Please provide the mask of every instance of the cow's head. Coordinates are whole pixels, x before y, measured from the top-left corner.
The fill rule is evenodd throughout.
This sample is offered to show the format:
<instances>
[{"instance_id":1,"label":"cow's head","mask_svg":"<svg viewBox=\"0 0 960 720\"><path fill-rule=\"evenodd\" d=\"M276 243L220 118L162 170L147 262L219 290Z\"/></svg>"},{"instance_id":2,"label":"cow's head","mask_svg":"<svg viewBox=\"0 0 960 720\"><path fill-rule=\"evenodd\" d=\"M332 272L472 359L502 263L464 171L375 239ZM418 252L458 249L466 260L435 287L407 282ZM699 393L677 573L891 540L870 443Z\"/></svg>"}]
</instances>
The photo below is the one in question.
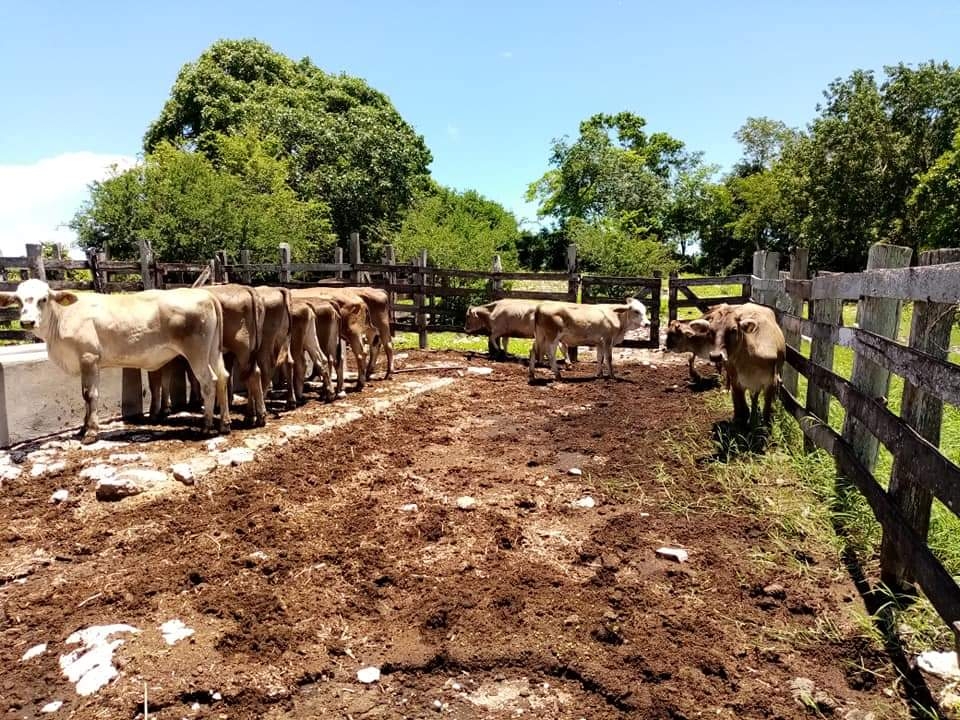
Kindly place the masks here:
<instances>
[{"instance_id":1,"label":"cow's head","mask_svg":"<svg viewBox=\"0 0 960 720\"><path fill-rule=\"evenodd\" d=\"M47 326L53 305L67 306L77 301L77 296L73 292L52 290L46 282L36 279L32 279L21 282L14 293L5 292L0 294L0 307L17 303L21 306L20 324L23 328L29 330L37 329L42 330Z\"/></svg>"},{"instance_id":2,"label":"cow's head","mask_svg":"<svg viewBox=\"0 0 960 720\"><path fill-rule=\"evenodd\" d=\"M467 309L465 325L464 328L466 333L476 333L489 328L488 327L489 310L483 306L472 306Z\"/></svg>"},{"instance_id":3,"label":"cow's head","mask_svg":"<svg viewBox=\"0 0 960 720\"><path fill-rule=\"evenodd\" d=\"M697 347L702 348L706 345L712 345L714 338L714 328L706 318L701 318L689 321L672 320L669 324L666 335L666 349L672 352L696 352Z\"/></svg>"},{"instance_id":4,"label":"cow's head","mask_svg":"<svg viewBox=\"0 0 960 720\"><path fill-rule=\"evenodd\" d=\"M759 328L759 321L755 318L732 310L719 315L716 319L716 335L713 349L710 354L710 360L718 363L727 361L730 353L734 352L743 341L745 335L756 333Z\"/></svg>"},{"instance_id":5,"label":"cow's head","mask_svg":"<svg viewBox=\"0 0 960 720\"><path fill-rule=\"evenodd\" d=\"M616 307L616 312L620 315L622 327L627 330L646 328L650 326L646 308L644 304L635 298L629 297L625 299L625 305Z\"/></svg>"}]
</instances>

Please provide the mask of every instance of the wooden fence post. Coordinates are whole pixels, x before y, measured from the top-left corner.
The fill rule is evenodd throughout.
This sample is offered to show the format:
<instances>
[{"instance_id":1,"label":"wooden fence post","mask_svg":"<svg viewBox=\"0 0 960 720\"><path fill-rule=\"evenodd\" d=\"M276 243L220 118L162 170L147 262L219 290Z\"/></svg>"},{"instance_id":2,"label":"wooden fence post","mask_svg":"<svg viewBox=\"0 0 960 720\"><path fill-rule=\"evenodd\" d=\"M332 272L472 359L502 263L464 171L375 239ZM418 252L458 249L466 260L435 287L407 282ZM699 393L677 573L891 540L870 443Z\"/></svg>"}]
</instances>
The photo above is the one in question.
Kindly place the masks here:
<instances>
[{"instance_id":1,"label":"wooden fence post","mask_svg":"<svg viewBox=\"0 0 960 720\"><path fill-rule=\"evenodd\" d=\"M252 285L252 274L250 266L250 252L249 248L242 248L239 253L240 257L241 273L242 282L246 285Z\"/></svg>"},{"instance_id":2,"label":"wooden fence post","mask_svg":"<svg viewBox=\"0 0 960 720\"><path fill-rule=\"evenodd\" d=\"M657 282L655 287L651 289L650 308L649 319L650 323L649 336L652 341L656 340L658 349L660 344L660 337L661 315L660 310L662 294L662 272L659 270L655 270L652 275Z\"/></svg>"},{"instance_id":3,"label":"wooden fence post","mask_svg":"<svg viewBox=\"0 0 960 720\"><path fill-rule=\"evenodd\" d=\"M355 284L360 283L360 273L357 267L361 262L360 243L360 233L355 231L350 233L350 246L349 244L351 271L351 281Z\"/></svg>"},{"instance_id":4,"label":"wooden fence post","mask_svg":"<svg viewBox=\"0 0 960 720\"><path fill-rule=\"evenodd\" d=\"M902 453L895 456L888 489L888 493L909 525L921 539L927 539L932 501L932 493L915 475L910 457ZM942 360L948 359L951 331L956 312L955 305L919 301L914 303L909 342L910 347L922 351ZM900 417L934 446L939 446L943 411L942 401L927 394L905 379ZM913 579L911 571L899 556L896 545L885 531L881 551L881 578L885 584L898 591L906 590ZM925 266L960 261L960 249L943 249L921 253L918 265Z\"/></svg>"},{"instance_id":5,"label":"wooden fence post","mask_svg":"<svg viewBox=\"0 0 960 720\"><path fill-rule=\"evenodd\" d=\"M291 259L291 250L289 243L279 243L280 264L279 273L279 284L289 284L291 281L291 273L290 269Z\"/></svg>"},{"instance_id":6,"label":"wooden fence post","mask_svg":"<svg viewBox=\"0 0 960 720\"><path fill-rule=\"evenodd\" d=\"M752 275L765 281L778 279L780 255L776 252L759 250L753 253L753 270ZM765 289L752 288L751 295L754 302L766 305L774 305L776 298L776 293Z\"/></svg>"},{"instance_id":7,"label":"wooden fence post","mask_svg":"<svg viewBox=\"0 0 960 720\"><path fill-rule=\"evenodd\" d=\"M789 277L793 279L799 279L804 280L808 278L809 249L797 247L791 250ZM796 396L798 387L798 373L788 362L783 369L783 385L792 395ZM803 300L794 298L786 295L786 309L792 314L799 317L803 314ZM800 351L801 345L801 335L799 331L785 331L785 339L787 344Z\"/></svg>"},{"instance_id":8,"label":"wooden fence post","mask_svg":"<svg viewBox=\"0 0 960 720\"><path fill-rule=\"evenodd\" d=\"M395 265L395 251L392 244L386 244L383 249L382 260L383 264L388 265ZM395 321L395 312L394 307L396 300L396 293L391 289L387 289L388 301L388 315L391 326ZM396 285L396 275L392 272L387 272L385 280L388 286ZM342 248L337 248L340 254L341 262L342 260ZM342 276L342 273L338 273L338 277Z\"/></svg>"},{"instance_id":9,"label":"wooden fence post","mask_svg":"<svg viewBox=\"0 0 960 720\"><path fill-rule=\"evenodd\" d=\"M227 254L225 250L221 249L215 253L215 268L216 272L215 279L215 283L225 283L229 282L229 279L226 268L227 262Z\"/></svg>"},{"instance_id":10,"label":"wooden fence post","mask_svg":"<svg viewBox=\"0 0 960 720\"><path fill-rule=\"evenodd\" d=\"M503 291L503 278L491 277L491 291L493 300L499 299ZM492 273L502 273L503 271L501 256L498 254L493 257L491 269Z\"/></svg>"},{"instance_id":11,"label":"wooden fence post","mask_svg":"<svg viewBox=\"0 0 960 720\"><path fill-rule=\"evenodd\" d=\"M568 302L579 303L580 283L580 277L578 265L577 247L575 243L570 243L567 247ZM571 362L577 362L578 358L578 346L568 346L568 357Z\"/></svg>"},{"instance_id":12,"label":"wooden fence post","mask_svg":"<svg viewBox=\"0 0 960 720\"><path fill-rule=\"evenodd\" d=\"M148 240L141 238L138 241L140 268L143 290L155 289L155 281L152 273L153 255L151 246Z\"/></svg>"},{"instance_id":13,"label":"wooden fence post","mask_svg":"<svg viewBox=\"0 0 960 720\"><path fill-rule=\"evenodd\" d=\"M40 244L26 244L26 250L30 274L29 277L45 281L47 280L44 264L43 255L43 246Z\"/></svg>"},{"instance_id":14,"label":"wooden fence post","mask_svg":"<svg viewBox=\"0 0 960 720\"><path fill-rule=\"evenodd\" d=\"M416 279L416 283L419 287L419 292L415 295L416 315L416 323L418 331L420 349L426 349L428 345L427 324L425 309L426 299L425 295L426 277L426 271L428 259L428 253L426 249L422 249L416 263L420 270L417 274Z\"/></svg>"},{"instance_id":15,"label":"wooden fence post","mask_svg":"<svg viewBox=\"0 0 960 720\"><path fill-rule=\"evenodd\" d=\"M678 278L678 274L676 270L672 270L669 274L668 283L668 323L678 319L678 291L676 282Z\"/></svg>"},{"instance_id":16,"label":"wooden fence post","mask_svg":"<svg viewBox=\"0 0 960 720\"><path fill-rule=\"evenodd\" d=\"M901 302L894 298L883 298L865 297L858 302L858 313L860 328L888 338L896 338L900 319ZM852 384L869 396L876 399L886 398L889 388L890 372L876 363L855 354L851 380ZM868 471L873 472L878 454L878 440L852 415L848 414L845 418L842 436L853 448L858 459ZM867 270L886 268L901 268L909 266L912 248L878 243L869 248Z\"/></svg>"},{"instance_id":17,"label":"wooden fence post","mask_svg":"<svg viewBox=\"0 0 960 720\"><path fill-rule=\"evenodd\" d=\"M842 301L833 299L817 299L810 302L810 321L822 323L833 326L839 326L841 322L842 310ZM832 397L827 391L822 389L815 382L808 382L806 397L806 406L810 413L821 419L824 424L829 424L829 409ZM810 361L828 370L833 371L834 347L832 340L815 337L811 337ZM815 444L804 434L804 445L806 453L813 452L816 448Z\"/></svg>"},{"instance_id":18,"label":"wooden fence post","mask_svg":"<svg viewBox=\"0 0 960 720\"><path fill-rule=\"evenodd\" d=\"M336 264L343 264L344 260L343 252L343 248L339 246L334 248L334 258L333 262ZM338 280L343 278L343 270L337 270L335 276Z\"/></svg>"}]
</instances>

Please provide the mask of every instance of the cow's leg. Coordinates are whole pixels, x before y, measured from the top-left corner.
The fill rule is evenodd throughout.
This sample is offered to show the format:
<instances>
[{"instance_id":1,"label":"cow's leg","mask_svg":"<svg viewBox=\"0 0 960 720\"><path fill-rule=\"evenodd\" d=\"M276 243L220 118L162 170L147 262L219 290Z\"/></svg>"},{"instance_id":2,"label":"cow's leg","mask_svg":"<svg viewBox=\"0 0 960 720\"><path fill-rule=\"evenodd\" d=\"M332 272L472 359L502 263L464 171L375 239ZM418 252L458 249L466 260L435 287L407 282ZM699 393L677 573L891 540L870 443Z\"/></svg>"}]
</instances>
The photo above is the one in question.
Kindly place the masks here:
<instances>
[{"instance_id":1,"label":"cow's leg","mask_svg":"<svg viewBox=\"0 0 960 720\"><path fill-rule=\"evenodd\" d=\"M488 336L488 355L490 359L492 359L498 356L500 351L499 345L495 342L492 334Z\"/></svg>"},{"instance_id":2,"label":"cow's leg","mask_svg":"<svg viewBox=\"0 0 960 720\"><path fill-rule=\"evenodd\" d=\"M337 344L336 371L337 378L336 389L336 393L337 397L341 397L345 395L344 390L345 361L346 353L345 341L338 339Z\"/></svg>"},{"instance_id":3,"label":"cow's leg","mask_svg":"<svg viewBox=\"0 0 960 720\"><path fill-rule=\"evenodd\" d=\"M90 444L97 441L99 430L98 410L100 371L99 364L99 357L89 353L84 353L80 359L82 395L85 402L85 415L82 428L79 433L79 438L83 444Z\"/></svg>"},{"instance_id":4,"label":"cow's leg","mask_svg":"<svg viewBox=\"0 0 960 720\"><path fill-rule=\"evenodd\" d=\"M603 371L606 355L605 345L602 340L595 348L597 357L597 363L596 378L603 378Z\"/></svg>"},{"instance_id":5,"label":"cow's leg","mask_svg":"<svg viewBox=\"0 0 960 720\"><path fill-rule=\"evenodd\" d=\"M500 341L502 349L502 354L505 359L509 356L509 349L508 351L510 337L505 335L501 337Z\"/></svg>"},{"instance_id":6,"label":"cow's leg","mask_svg":"<svg viewBox=\"0 0 960 720\"><path fill-rule=\"evenodd\" d=\"M700 382L703 378L699 374L695 368L696 353L691 353L688 364L689 374L691 381L696 384Z\"/></svg>"},{"instance_id":7,"label":"cow's leg","mask_svg":"<svg viewBox=\"0 0 960 720\"><path fill-rule=\"evenodd\" d=\"M306 355L302 349L299 353L291 351L292 364L292 368L288 367L287 374L291 376L291 383L293 390L293 407L298 406L304 403L303 394L305 378L306 360ZM316 360L312 358L314 362L314 367L317 367ZM288 401L288 408L291 407Z\"/></svg>"},{"instance_id":8,"label":"cow's leg","mask_svg":"<svg viewBox=\"0 0 960 720\"><path fill-rule=\"evenodd\" d=\"M748 425L750 413L749 408L747 404L745 390L737 384L733 384L731 389L734 408L734 422L741 425Z\"/></svg>"},{"instance_id":9,"label":"cow's leg","mask_svg":"<svg viewBox=\"0 0 960 720\"><path fill-rule=\"evenodd\" d=\"M772 420L773 406L775 398L777 394L778 388L776 384L773 384L764 389L763 423L767 426L771 426Z\"/></svg>"},{"instance_id":10,"label":"cow's leg","mask_svg":"<svg viewBox=\"0 0 960 720\"><path fill-rule=\"evenodd\" d=\"M528 366L528 381L533 382L535 378L535 370L536 364L539 360L538 354L538 345L535 339L530 351Z\"/></svg>"},{"instance_id":11,"label":"cow's leg","mask_svg":"<svg viewBox=\"0 0 960 720\"><path fill-rule=\"evenodd\" d=\"M266 409L260 368L253 358L249 358L249 363L252 366L245 379L245 385L247 389L248 396L247 405L248 411L247 416L253 427L261 427L266 425Z\"/></svg>"},{"instance_id":12,"label":"cow's leg","mask_svg":"<svg viewBox=\"0 0 960 720\"><path fill-rule=\"evenodd\" d=\"M385 329L381 329L380 335L386 357L387 368L384 379L389 379L392 375L394 369L393 365L394 361L394 351L392 339L392 332L388 322Z\"/></svg>"},{"instance_id":13,"label":"cow's leg","mask_svg":"<svg viewBox=\"0 0 960 720\"><path fill-rule=\"evenodd\" d=\"M547 348L550 360L550 364L556 380L562 379L556 356L557 347L559 342L556 338L553 341L547 344Z\"/></svg>"},{"instance_id":14,"label":"cow's leg","mask_svg":"<svg viewBox=\"0 0 960 720\"><path fill-rule=\"evenodd\" d=\"M615 379L615 375L613 367L613 343L609 341L605 343L605 354L608 373L611 380Z\"/></svg>"},{"instance_id":15,"label":"cow's leg","mask_svg":"<svg viewBox=\"0 0 960 720\"><path fill-rule=\"evenodd\" d=\"M163 398L163 380L168 371L165 367L152 371L148 371L147 375L150 392L150 406L148 418L152 422L156 422L161 418Z\"/></svg>"},{"instance_id":16,"label":"cow's leg","mask_svg":"<svg viewBox=\"0 0 960 720\"><path fill-rule=\"evenodd\" d=\"M380 336L377 330L372 328L367 330L367 338L369 350L369 354L366 369L366 380L372 379L376 362L378 358L380 350Z\"/></svg>"},{"instance_id":17,"label":"cow's leg","mask_svg":"<svg viewBox=\"0 0 960 720\"><path fill-rule=\"evenodd\" d=\"M348 339L355 358L357 369L357 374L356 391L362 390L365 384L366 376L364 369L367 365L366 361L367 353L361 337L357 336L353 336Z\"/></svg>"}]
</instances>

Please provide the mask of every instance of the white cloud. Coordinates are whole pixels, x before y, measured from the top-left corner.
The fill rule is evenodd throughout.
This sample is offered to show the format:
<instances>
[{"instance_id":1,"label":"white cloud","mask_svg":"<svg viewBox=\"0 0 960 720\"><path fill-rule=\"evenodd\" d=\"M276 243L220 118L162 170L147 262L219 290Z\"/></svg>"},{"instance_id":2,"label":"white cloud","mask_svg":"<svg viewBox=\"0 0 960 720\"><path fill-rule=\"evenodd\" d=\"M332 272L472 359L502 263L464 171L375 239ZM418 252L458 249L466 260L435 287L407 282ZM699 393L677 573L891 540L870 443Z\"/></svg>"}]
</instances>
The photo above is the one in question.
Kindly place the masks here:
<instances>
[{"instance_id":1,"label":"white cloud","mask_svg":"<svg viewBox=\"0 0 960 720\"><path fill-rule=\"evenodd\" d=\"M89 152L73 152L42 159L30 164L0 164L0 254L11 256L24 255L26 243L62 243L71 247L76 240L75 233L64 226L87 197L88 183L107 177L113 164L124 170L134 164L135 158L125 155L100 154ZM72 250L71 255L77 255L76 250Z\"/></svg>"}]
</instances>

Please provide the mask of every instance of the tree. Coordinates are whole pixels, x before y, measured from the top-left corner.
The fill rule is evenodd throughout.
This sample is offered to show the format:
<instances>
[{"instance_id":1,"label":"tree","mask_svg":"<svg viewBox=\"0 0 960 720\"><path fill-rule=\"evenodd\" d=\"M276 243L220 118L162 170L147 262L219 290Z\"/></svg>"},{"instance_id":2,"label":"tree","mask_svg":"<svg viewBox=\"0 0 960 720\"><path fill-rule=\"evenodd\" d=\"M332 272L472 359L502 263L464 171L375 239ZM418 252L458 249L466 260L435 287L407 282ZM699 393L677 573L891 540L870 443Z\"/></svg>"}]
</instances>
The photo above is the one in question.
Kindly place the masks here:
<instances>
[{"instance_id":1,"label":"tree","mask_svg":"<svg viewBox=\"0 0 960 720\"><path fill-rule=\"evenodd\" d=\"M919 176L918 181L908 200L908 215L918 237L923 238L923 245L929 248L954 247L960 246L960 129L955 133L951 147L938 158L929 170Z\"/></svg>"},{"instance_id":2,"label":"tree","mask_svg":"<svg viewBox=\"0 0 960 720\"><path fill-rule=\"evenodd\" d=\"M577 245L579 265L583 271L611 275L650 276L655 269L666 273L676 269L678 265L669 247L657 241L631 235L625 228L613 221L589 222L574 218L568 225L568 238Z\"/></svg>"},{"instance_id":3,"label":"tree","mask_svg":"<svg viewBox=\"0 0 960 720\"><path fill-rule=\"evenodd\" d=\"M677 243L681 260L685 259L690 245L700 239L700 233L706 222L709 210L711 178L718 170L717 166L694 163L691 167L680 170L672 184L668 197L664 223L664 237Z\"/></svg>"},{"instance_id":4,"label":"tree","mask_svg":"<svg viewBox=\"0 0 960 720\"><path fill-rule=\"evenodd\" d=\"M236 257L241 249L248 248L255 263L275 260L278 242L288 242L296 258L306 259L330 248L335 243L326 206L322 202L301 200L286 183L290 166L275 156L277 142L260 139L253 131L234 136L220 135L208 137L211 154L217 158L216 164L204 154L185 151L163 141L136 166L90 185L90 198L75 215L70 225L77 233L81 247L107 251L115 258L137 257L137 239L149 239L158 260L194 262L212 257L217 250L224 249Z\"/></svg>"},{"instance_id":5,"label":"tree","mask_svg":"<svg viewBox=\"0 0 960 720\"><path fill-rule=\"evenodd\" d=\"M149 153L165 141L182 150L195 151L211 158L217 151L218 136L240 133L252 125L261 136L277 138L282 155L290 162L289 184L301 200L318 200L328 204L334 231L342 237L355 230L367 235L396 228L416 192L426 186L431 155L424 142L400 116L387 97L356 77L326 74L306 58L297 63L260 42L249 40L218 40L194 62L183 66L160 114L145 133L144 148Z\"/></svg>"},{"instance_id":6,"label":"tree","mask_svg":"<svg viewBox=\"0 0 960 720\"><path fill-rule=\"evenodd\" d=\"M661 237L671 175L679 170L690 160L683 152L683 143L665 133L647 134L644 130L647 121L633 113L622 112L615 115L597 114L581 123L579 136L573 144L562 138L554 141L550 161L552 168L528 188L527 199L540 201L539 215L552 217L562 229L573 218L591 223L614 220L628 228L631 233Z\"/></svg>"},{"instance_id":7,"label":"tree","mask_svg":"<svg viewBox=\"0 0 960 720\"><path fill-rule=\"evenodd\" d=\"M784 146L796 137L797 133L782 122L764 117L749 117L733 136L743 146L744 156L735 170L736 174L745 175L768 170L780 156Z\"/></svg>"},{"instance_id":8,"label":"tree","mask_svg":"<svg viewBox=\"0 0 960 720\"><path fill-rule=\"evenodd\" d=\"M517 242L520 235L516 218L499 204L471 190L461 192L434 185L429 192L423 193L408 212L394 241L399 258L405 259L416 256L421 249L426 249L431 265L479 270L489 270L494 255L500 254L505 269L517 268Z\"/></svg>"}]
</instances>

